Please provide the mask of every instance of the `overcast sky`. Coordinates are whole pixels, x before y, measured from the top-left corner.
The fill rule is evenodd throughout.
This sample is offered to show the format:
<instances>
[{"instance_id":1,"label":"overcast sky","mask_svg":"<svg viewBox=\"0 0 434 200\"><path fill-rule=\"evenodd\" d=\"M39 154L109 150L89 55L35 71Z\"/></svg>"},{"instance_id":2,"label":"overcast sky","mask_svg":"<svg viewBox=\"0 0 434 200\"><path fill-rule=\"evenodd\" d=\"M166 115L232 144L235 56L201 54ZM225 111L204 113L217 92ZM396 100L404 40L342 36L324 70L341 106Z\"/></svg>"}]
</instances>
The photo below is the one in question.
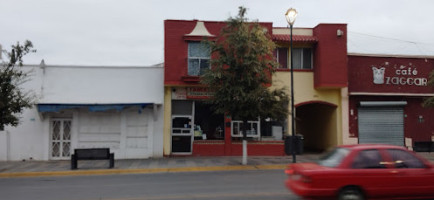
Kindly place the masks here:
<instances>
[{"instance_id":1,"label":"overcast sky","mask_svg":"<svg viewBox=\"0 0 434 200\"><path fill-rule=\"evenodd\" d=\"M18 41L31 40L38 52L25 57L25 64L39 64L43 58L48 65L105 65L128 66L148 66L164 62L164 47L163 32L165 19L205 20L222 21L237 14L239 5L247 8L247 17L252 20L258 20L264 22L272 22L274 27L286 27L285 12L290 7L296 8L299 13L294 26L311 28L320 23L348 23L349 38L348 47L348 52L365 53L434 55L434 1L430 0L271 0L0 0L0 42L5 50L10 50L10 46Z\"/></svg>"}]
</instances>

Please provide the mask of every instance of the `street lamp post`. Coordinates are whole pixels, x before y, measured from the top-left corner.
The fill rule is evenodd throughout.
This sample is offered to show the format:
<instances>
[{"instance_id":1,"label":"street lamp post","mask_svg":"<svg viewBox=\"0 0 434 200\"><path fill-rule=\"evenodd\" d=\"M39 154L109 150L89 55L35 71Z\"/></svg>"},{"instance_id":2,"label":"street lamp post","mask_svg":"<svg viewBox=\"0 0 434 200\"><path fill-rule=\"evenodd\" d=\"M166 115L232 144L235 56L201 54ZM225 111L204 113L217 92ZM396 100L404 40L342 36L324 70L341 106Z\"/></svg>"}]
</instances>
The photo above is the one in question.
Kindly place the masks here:
<instances>
[{"instance_id":1,"label":"street lamp post","mask_svg":"<svg viewBox=\"0 0 434 200\"><path fill-rule=\"evenodd\" d=\"M285 15L287 21L290 28L290 59L291 71L290 69L291 83L290 85L291 89L291 122L292 130L291 151L293 159L293 163L296 163L296 159L295 144L296 144L295 139L295 121L294 92L294 85L293 68L294 70L293 61L293 32L292 34L293 29L293 25L295 21L297 15L297 11L295 9L291 8L289 9L288 9Z\"/></svg>"}]
</instances>

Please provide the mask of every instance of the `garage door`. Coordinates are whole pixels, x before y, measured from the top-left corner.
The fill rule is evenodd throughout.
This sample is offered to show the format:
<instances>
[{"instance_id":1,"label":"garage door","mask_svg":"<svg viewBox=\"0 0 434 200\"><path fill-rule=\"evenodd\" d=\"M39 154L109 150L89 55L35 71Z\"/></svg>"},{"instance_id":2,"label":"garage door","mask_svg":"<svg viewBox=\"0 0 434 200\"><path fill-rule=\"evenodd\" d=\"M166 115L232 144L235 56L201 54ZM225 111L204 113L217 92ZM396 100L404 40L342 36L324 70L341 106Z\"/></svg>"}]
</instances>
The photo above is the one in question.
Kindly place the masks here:
<instances>
[{"instance_id":1,"label":"garage door","mask_svg":"<svg viewBox=\"0 0 434 200\"><path fill-rule=\"evenodd\" d=\"M148 158L152 155L153 143L152 145L153 121L151 109L144 109L139 112L135 109L130 110L125 110L121 112L116 111L96 112L80 112L79 116L77 144L77 148L110 148L110 151L115 153L115 159L144 158Z\"/></svg>"},{"instance_id":2,"label":"garage door","mask_svg":"<svg viewBox=\"0 0 434 200\"><path fill-rule=\"evenodd\" d=\"M359 144L373 143L378 143L391 144L395 145L404 146L404 113L402 107L360 107L358 110Z\"/></svg>"}]
</instances>

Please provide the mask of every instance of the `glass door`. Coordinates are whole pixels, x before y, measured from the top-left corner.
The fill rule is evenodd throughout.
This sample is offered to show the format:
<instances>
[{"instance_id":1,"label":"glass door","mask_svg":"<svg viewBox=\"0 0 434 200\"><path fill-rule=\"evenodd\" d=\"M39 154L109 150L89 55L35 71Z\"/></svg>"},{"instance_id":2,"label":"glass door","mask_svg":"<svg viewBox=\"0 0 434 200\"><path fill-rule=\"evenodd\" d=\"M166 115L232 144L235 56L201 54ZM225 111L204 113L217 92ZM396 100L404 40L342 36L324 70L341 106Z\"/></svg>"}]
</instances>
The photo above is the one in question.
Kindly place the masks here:
<instances>
[{"instance_id":1,"label":"glass door","mask_svg":"<svg viewBox=\"0 0 434 200\"><path fill-rule=\"evenodd\" d=\"M172 153L177 154L191 154L192 152L193 131L192 122L192 116L178 115L172 115L172 128L171 132L172 138Z\"/></svg>"}]
</instances>

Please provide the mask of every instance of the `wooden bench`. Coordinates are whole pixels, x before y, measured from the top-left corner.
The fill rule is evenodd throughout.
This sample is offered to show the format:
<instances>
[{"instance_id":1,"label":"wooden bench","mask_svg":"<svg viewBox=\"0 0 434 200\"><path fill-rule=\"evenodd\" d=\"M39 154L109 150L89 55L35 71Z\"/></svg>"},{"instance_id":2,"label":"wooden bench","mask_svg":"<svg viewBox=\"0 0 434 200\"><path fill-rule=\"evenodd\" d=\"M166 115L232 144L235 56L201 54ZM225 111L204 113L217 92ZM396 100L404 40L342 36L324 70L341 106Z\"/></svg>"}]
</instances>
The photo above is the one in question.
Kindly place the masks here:
<instances>
[{"instance_id":1,"label":"wooden bench","mask_svg":"<svg viewBox=\"0 0 434 200\"><path fill-rule=\"evenodd\" d=\"M419 142L414 142L413 150L416 152L434 152L434 142L430 141L421 141Z\"/></svg>"},{"instance_id":2,"label":"wooden bench","mask_svg":"<svg viewBox=\"0 0 434 200\"><path fill-rule=\"evenodd\" d=\"M110 153L110 149L108 148L91 148L87 149L74 149L74 154L71 155L71 169L77 169L77 166L78 160L109 160L109 168L113 168L114 166L114 153Z\"/></svg>"}]
</instances>

